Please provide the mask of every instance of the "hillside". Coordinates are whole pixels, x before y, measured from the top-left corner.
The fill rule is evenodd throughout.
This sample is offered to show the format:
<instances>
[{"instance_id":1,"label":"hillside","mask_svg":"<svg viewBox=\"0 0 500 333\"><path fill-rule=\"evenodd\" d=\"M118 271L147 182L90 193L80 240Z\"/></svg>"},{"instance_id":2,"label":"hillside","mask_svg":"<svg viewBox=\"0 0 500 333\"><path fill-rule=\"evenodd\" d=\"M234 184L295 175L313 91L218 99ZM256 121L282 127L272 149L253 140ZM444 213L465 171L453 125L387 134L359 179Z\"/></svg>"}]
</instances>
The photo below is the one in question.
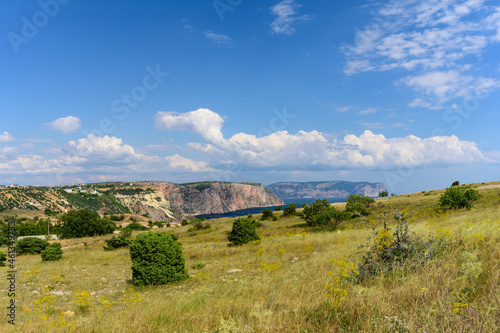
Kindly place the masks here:
<instances>
[{"instance_id":1,"label":"hillside","mask_svg":"<svg viewBox=\"0 0 500 333\"><path fill-rule=\"evenodd\" d=\"M342 181L319 181L317 182L280 182L269 185L268 188L281 199L315 198L344 198L352 194L361 194L365 196L374 197L378 196L379 192L387 190L383 183L356 182Z\"/></svg>"},{"instance_id":2,"label":"hillside","mask_svg":"<svg viewBox=\"0 0 500 333\"><path fill-rule=\"evenodd\" d=\"M357 218L340 226L339 230L329 231L307 228L299 216L285 217L277 211L278 221L262 221L257 231L262 239L260 243L233 247L227 247L227 235L234 219L226 218L208 221L210 228L192 232L192 225L151 230L155 232L169 231L179 237L190 276L190 280L168 285L136 287L130 283L132 273L129 249L103 251L102 241L111 237L60 240L64 250L63 260L54 262L42 262L39 255L24 255L16 258L19 288L16 328L5 320L0 323L0 332L198 332L441 332L498 332L500 328L499 308L500 304L500 183L470 185L479 190L481 197L470 210L464 209L443 211L437 204L443 189L378 199L367 221ZM391 234L396 230L397 223L393 217L395 209L408 213L409 229L423 239L439 245L434 255L395 268L392 272L380 273L361 282L336 279L345 269L361 262L364 249L360 249L360 244L373 244L373 227L379 232L386 221ZM337 297L328 294L327 286L336 286ZM0 300L4 304L9 304L10 298L4 293ZM5 319L9 311L5 305L0 312ZM260 221L260 214L253 216Z\"/></svg>"},{"instance_id":3,"label":"hillside","mask_svg":"<svg viewBox=\"0 0 500 333\"><path fill-rule=\"evenodd\" d=\"M23 187L0 189L0 211L9 209L28 210L49 210L57 213L86 208L101 213L119 214L130 213L147 216L155 221L164 221L179 220L188 215L222 213L254 207L259 207L282 204L283 202L261 184L218 182L195 183L182 185L165 182L137 182L133 183L102 183L79 186L49 187Z\"/></svg>"}]
</instances>

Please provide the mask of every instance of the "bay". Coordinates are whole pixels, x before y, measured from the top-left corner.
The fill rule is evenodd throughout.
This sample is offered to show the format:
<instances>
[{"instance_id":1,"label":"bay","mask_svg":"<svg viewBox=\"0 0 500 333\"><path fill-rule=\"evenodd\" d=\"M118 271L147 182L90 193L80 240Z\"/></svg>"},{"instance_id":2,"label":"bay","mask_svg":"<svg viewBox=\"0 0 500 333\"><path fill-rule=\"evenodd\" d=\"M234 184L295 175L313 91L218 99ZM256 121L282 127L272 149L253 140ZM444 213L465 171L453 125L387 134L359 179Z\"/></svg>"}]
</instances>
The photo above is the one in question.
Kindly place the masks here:
<instances>
[{"instance_id":1,"label":"bay","mask_svg":"<svg viewBox=\"0 0 500 333\"><path fill-rule=\"evenodd\" d=\"M229 217L237 217L246 216L252 213L252 215L261 213L264 209L270 209L274 211L276 206L268 206L264 207L257 207L251 208L230 212L219 214L206 214L196 215L195 217L199 219L205 218L207 219L211 219ZM305 204L312 204L318 198L301 198L297 199L283 199L284 205L282 205L282 209L291 204L292 203L296 203L298 208ZM330 203L345 202L346 198L327 198Z\"/></svg>"}]
</instances>

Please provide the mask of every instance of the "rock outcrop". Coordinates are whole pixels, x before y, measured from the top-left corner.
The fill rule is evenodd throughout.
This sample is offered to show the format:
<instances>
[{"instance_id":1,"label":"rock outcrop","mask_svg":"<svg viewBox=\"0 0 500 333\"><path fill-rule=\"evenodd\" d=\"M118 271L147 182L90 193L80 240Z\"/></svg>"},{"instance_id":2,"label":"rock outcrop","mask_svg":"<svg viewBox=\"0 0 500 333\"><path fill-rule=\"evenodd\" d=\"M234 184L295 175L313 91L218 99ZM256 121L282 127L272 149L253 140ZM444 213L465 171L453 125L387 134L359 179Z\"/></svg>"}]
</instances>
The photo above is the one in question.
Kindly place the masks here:
<instances>
[{"instance_id":1,"label":"rock outcrop","mask_svg":"<svg viewBox=\"0 0 500 333\"><path fill-rule=\"evenodd\" d=\"M171 209L174 213L183 215L188 214L196 215L201 214L217 214L255 207L262 207L283 204L282 200L275 195L262 184L252 183L209 182L185 184L181 185L165 182L141 182L140 185L150 186L161 193L170 204Z\"/></svg>"},{"instance_id":2,"label":"rock outcrop","mask_svg":"<svg viewBox=\"0 0 500 333\"><path fill-rule=\"evenodd\" d=\"M322 182L280 182L269 185L268 188L276 194L281 199L317 198L344 198L352 194L361 194L365 196L374 197L378 196L379 192L387 190L383 183L356 182L340 181L324 181Z\"/></svg>"}]
</instances>

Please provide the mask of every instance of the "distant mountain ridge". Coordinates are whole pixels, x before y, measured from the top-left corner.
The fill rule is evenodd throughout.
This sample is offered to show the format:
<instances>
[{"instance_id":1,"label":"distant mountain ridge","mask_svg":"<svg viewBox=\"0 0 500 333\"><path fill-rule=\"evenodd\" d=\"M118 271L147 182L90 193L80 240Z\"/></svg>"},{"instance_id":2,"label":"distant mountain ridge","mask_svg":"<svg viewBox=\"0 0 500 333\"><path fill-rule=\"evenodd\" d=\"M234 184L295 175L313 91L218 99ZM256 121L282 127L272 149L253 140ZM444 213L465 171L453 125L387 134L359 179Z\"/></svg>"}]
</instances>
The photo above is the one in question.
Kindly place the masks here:
<instances>
[{"instance_id":1,"label":"distant mountain ridge","mask_svg":"<svg viewBox=\"0 0 500 333\"><path fill-rule=\"evenodd\" d=\"M352 194L361 194L365 196L375 197L378 196L379 192L388 190L382 181L377 183L363 182L335 181L317 181L315 182L278 182L267 186L275 195L281 199L320 198L344 198Z\"/></svg>"}]
</instances>

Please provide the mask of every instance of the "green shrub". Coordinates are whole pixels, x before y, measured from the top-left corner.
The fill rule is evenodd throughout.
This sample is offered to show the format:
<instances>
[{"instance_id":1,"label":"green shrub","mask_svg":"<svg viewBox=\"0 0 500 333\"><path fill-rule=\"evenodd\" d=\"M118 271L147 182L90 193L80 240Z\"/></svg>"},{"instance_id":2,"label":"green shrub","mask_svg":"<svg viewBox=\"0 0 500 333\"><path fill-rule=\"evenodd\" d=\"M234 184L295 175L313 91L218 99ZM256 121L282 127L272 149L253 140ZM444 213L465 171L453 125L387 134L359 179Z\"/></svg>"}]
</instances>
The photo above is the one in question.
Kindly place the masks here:
<instances>
[{"instance_id":1,"label":"green shrub","mask_svg":"<svg viewBox=\"0 0 500 333\"><path fill-rule=\"evenodd\" d=\"M388 191L382 191L380 192L379 192L378 196L381 197L388 197L389 194Z\"/></svg>"},{"instance_id":2,"label":"green shrub","mask_svg":"<svg viewBox=\"0 0 500 333\"><path fill-rule=\"evenodd\" d=\"M62 257L63 252L61 248L61 244L59 243L53 243L46 247L46 249L41 252L41 255L42 261L55 261L61 259Z\"/></svg>"},{"instance_id":3,"label":"green shrub","mask_svg":"<svg viewBox=\"0 0 500 333\"><path fill-rule=\"evenodd\" d=\"M272 210L268 209L261 211L262 215L261 220L265 220L272 219L274 215L273 214Z\"/></svg>"},{"instance_id":4,"label":"green shrub","mask_svg":"<svg viewBox=\"0 0 500 333\"><path fill-rule=\"evenodd\" d=\"M125 237L121 235L119 236L114 236L110 239L108 240L104 240L105 244L103 247L105 251L108 251L124 247L128 247L130 243L130 240L129 240Z\"/></svg>"},{"instance_id":5,"label":"green shrub","mask_svg":"<svg viewBox=\"0 0 500 333\"><path fill-rule=\"evenodd\" d=\"M29 237L18 240L16 243L16 250L17 254L38 254L42 252L49 244L47 241L39 238L33 237Z\"/></svg>"},{"instance_id":6,"label":"green shrub","mask_svg":"<svg viewBox=\"0 0 500 333\"><path fill-rule=\"evenodd\" d=\"M285 207L284 211L283 212L283 216L285 217L294 216L296 213L297 204L293 203L292 202L289 206Z\"/></svg>"},{"instance_id":7,"label":"green shrub","mask_svg":"<svg viewBox=\"0 0 500 333\"><path fill-rule=\"evenodd\" d=\"M110 215L109 218L110 220L115 221L123 221L125 217L124 216L124 215L117 216L115 215Z\"/></svg>"},{"instance_id":8,"label":"green shrub","mask_svg":"<svg viewBox=\"0 0 500 333\"><path fill-rule=\"evenodd\" d=\"M0 236L0 247L6 246L10 243L8 238L4 236Z\"/></svg>"},{"instance_id":9,"label":"green shrub","mask_svg":"<svg viewBox=\"0 0 500 333\"><path fill-rule=\"evenodd\" d=\"M147 229L148 228L144 226L137 222L133 222L131 223L125 227L125 229L134 230L141 230L143 231Z\"/></svg>"},{"instance_id":10,"label":"green shrub","mask_svg":"<svg viewBox=\"0 0 500 333\"><path fill-rule=\"evenodd\" d=\"M164 226L164 222L156 221L152 224L158 227L159 228L163 228Z\"/></svg>"},{"instance_id":11,"label":"green shrub","mask_svg":"<svg viewBox=\"0 0 500 333\"><path fill-rule=\"evenodd\" d=\"M4 252L0 252L0 265L1 267L6 266L7 256Z\"/></svg>"},{"instance_id":12,"label":"green shrub","mask_svg":"<svg viewBox=\"0 0 500 333\"><path fill-rule=\"evenodd\" d=\"M343 211L338 211L335 207L331 206L327 199L316 199L312 205L305 205L301 218L305 220L307 226L312 227L331 227L335 228L342 222L349 219L351 215L349 212Z\"/></svg>"},{"instance_id":13,"label":"green shrub","mask_svg":"<svg viewBox=\"0 0 500 333\"><path fill-rule=\"evenodd\" d=\"M205 267L206 265L202 263L196 263L198 264L194 264L190 267L193 269L201 269Z\"/></svg>"},{"instance_id":14,"label":"green shrub","mask_svg":"<svg viewBox=\"0 0 500 333\"><path fill-rule=\"evenodd\" d=\"M59 217L60 223L59 225L61 234L61 238L77 238L98 236L112 233L116 228L115 222L107 219L101 219L98 213L92 211L84 208L83 210L71 211L64 214Z\"/></svg>"},{"instance_id":15,"label":"green shrub","mask_svg":"<svg viewBox=\"0 0 500 333\"><path fill-rule=\"evenodd\" d=\"M275 209L275 211L281 211L282 210L282 206L276 206Z\"/></svg>"},{"instance_id":16,"label":"green shrub","mask_svg":"<svg viewBox=\"0 0 500 333\"><path fill-rule=\"evenodd\" d=\"M457 180L458 181L454 181L451 186L459 186L460 184L461 183Z\"/></svg>"},{"instance_id":17,"label":"green shrub","mask_svg":"<svg viewBox=\"0 0 500 333\"><path fill-rule=\"evenodd\" d=\"M255 229L258 227L258 222L252 219L244 218L238 218L233 222L232 229L228 234L229 246L236 246L245 244L251 241L255 241L260 240L260 238Z\"/></svg>"},{"instance_id":18,"label":"green shrub","mask_svg":"<svg viewBox=\"0 0 500 333\"><path fill-rule=\"evenodd\" d=\"M446 208L455 209L465 208L470 209L472 206L472 202L477 200L481 197L478 191L474 189L467 189L463 187L454 186L454 187L447 188L445 192L440 196L439 201L439 205Z\"/></svg>"},{"instance_id":19,"label":"green shrub","mask_svg":"<svg viewBox=\"0 0 500 333\"><path fill-rule=\"evenodd\" d=\"M346 211L348 211L355 215L368 215L370 206L376 201L373 198L367 197L360 194L350 194L347 199L346 202Z\"/></svg>"},{"instance_id":20,"label":"green shrub","mask_svg":"<svg viewBox=\"0 0 500 333\"><path fill-rule=\"evenodd\" d=\"M185 261L182 251L182 247L178 240L177 236L167 233L155 233L149 232L140 234L137 237L130 245L130 254L132 261L132 279L134 285L158 285L181 281L188 279L189 275L185 267Z\"/></svg>"}]
</instances>

